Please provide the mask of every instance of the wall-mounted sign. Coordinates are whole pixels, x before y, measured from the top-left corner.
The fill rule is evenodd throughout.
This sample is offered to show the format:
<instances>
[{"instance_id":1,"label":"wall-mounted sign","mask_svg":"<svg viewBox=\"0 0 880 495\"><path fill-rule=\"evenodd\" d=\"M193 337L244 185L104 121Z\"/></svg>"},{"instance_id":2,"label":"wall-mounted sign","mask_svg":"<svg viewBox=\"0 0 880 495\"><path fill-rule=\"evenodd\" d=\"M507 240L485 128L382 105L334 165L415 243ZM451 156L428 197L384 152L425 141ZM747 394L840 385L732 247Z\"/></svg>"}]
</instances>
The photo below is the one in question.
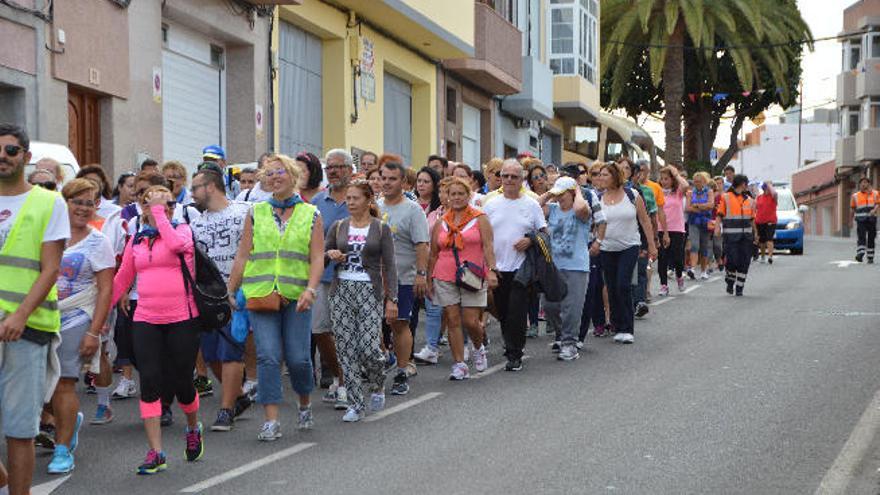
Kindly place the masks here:
<instances>
[{"instance_id":1,"label":"wall-mounted sign","mask_svg":"<svg viewBox=\"0 0 880 495\"><path fill-rule=\"evenodd\" d=\"M364 36L363 41L363 48L360 66L360 96L364 99L373 103L376 99L376 86L374 68L375 70L374 43Z\"/></svg>"},{"instance_id":2,"label":"wall-mounted sign","mask_svg":"<svg viewBox=\"0 0 880 495\"><path fill-rule=\"evenodd\" d=\"M154 67L152 73L152 94L154 102L158 103L162 103L162 77L161 68L157 67Z\"/></svg>"},{"instance_id":3,"label":"wall-mounted sign","mask_svg":"<svg viewBox=\"0 0 880 495\"><path fill-rule=\"evenodd\" d=\"M264 127L264 114L262 105L257 104L255 107L255 125L257 134L260 135L262 134Z\"/></svg>"}]
</instances>

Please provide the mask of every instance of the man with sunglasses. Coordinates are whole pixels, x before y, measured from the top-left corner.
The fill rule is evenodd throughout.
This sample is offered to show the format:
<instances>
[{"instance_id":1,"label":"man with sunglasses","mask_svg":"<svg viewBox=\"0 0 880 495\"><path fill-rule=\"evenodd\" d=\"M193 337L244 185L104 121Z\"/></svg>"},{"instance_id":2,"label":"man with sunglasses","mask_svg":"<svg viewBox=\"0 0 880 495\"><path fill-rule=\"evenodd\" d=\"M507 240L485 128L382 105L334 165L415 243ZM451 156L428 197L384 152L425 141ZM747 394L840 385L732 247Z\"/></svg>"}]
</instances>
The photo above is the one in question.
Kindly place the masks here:
<instances>
[{"instance_id":1,"label":"man with sunglasses","mask_svg":"<svg viewBox=\"0 0 880 495\"><path fill-rule=\"evenodd\" d=\"M57 185L55 177L49 170L43 169L34 169L28 176L27 182L32 185L41 187L47 190L53 191L57 191Z\"/></svg>"},{"instance_id":2,"label":"man with sunglasses","mask_svg":"<svg viewBox=\"0 0 880 495\"><path fill-rule=\"evenodd\" d=\"M54 385L59 369L51 370L48 365L49 353L59 344L60 314L58 309L56 283L65 242L70 236L70 227L66 204L59 195L31 185L25 181L24 168L31 158L28 136L22 128L9 124L0 124L0 359L0 418L7 446L8 472L8 493L25 494L29 492L35 463L34 438L38 434L39 419L44 401ZM7 487L7 473L0 464L0 490Z\"/></svg>"}]
</instances>

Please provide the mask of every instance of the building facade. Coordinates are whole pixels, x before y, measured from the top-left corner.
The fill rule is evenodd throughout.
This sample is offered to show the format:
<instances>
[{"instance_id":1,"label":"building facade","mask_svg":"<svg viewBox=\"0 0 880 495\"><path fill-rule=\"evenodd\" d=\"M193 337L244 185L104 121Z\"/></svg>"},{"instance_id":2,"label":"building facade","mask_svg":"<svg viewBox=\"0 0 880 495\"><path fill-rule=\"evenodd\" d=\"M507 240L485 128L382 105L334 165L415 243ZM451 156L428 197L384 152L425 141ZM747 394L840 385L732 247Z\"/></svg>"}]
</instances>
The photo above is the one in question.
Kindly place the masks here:
<instances>
[{"instance_id":1,"label":"building facade","mask_svg":"<svg viewBox=\"0 0 880 495\"><path fill-rule=\"evenodd\" d=\"M840 205L837 199L838 182L835 176L836 164L833 159L819 162L808 165L794 172L791 177L791 188L798 204L808 208L803 215L804 228L807 235L827 236L841 236L841 216ZM843 213L848 214L848 204Z\"/></svg>"}]
</instances>

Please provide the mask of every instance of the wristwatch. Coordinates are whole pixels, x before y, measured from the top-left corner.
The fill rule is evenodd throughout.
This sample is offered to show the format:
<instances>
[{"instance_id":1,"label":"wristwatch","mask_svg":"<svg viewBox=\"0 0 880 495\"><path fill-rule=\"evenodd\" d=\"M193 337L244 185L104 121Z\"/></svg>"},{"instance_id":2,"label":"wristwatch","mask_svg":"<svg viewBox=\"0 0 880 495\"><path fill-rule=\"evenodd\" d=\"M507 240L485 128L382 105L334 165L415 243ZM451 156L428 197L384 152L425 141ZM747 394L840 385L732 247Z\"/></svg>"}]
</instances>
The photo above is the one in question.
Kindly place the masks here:
<instances>
[{"instance_id":1,"label":"wristwatch","mask_svg":"<svg viewBox=\"0 0 880 495\"><path fill-rule=\"evenodd\" d=\"M315 288L309 287L306 290L312 293L313 296L317 296L317 291Z\"/></svg>"},{"instance_id":2,"label":"wristwatch","mask_svg":"<svg viewBox=\"0 0 880 495\"><path fill-rule=\"evenodd\" d=\"M398 305L398 298L396 297L390 297L386 299L396 305L397 303Z\"/></svg>"},{"instance_id":3,"label":"wristwatch","mask_svg":"<svg viewBox=\"0 0 880 495\"><path fill-rule=\"evenodd\" d=\"M427 276L427 271L425 270L417 270L416 273L417 276Z\"/></svg>"}]
</instances>

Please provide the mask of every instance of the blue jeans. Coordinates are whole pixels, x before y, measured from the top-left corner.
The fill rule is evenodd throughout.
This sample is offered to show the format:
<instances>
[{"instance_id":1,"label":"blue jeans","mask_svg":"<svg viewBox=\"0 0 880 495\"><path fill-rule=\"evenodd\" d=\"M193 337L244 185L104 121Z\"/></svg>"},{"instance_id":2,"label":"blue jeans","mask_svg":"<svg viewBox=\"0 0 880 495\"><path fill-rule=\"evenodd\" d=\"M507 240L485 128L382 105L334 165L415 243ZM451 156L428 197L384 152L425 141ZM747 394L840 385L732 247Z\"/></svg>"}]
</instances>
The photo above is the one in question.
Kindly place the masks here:
<instances>
[{"instance_id":1,"label":"blue jeans","mask_svg":"<svg viewBox=\"0 0 880 495\"><path fill-rule=\"evenodd\" d=\"M436 351L439 347L439 342L441 334L441 325L442 307L436 304L429 298L425 296L424 300L425 304L425 311L426 317L425 324L426 344L432 349Z\"/></svg>"},{"instance_id":2,"label":"blue jeans","mask_svg":"<svg viewBox=\"0 0 880 495\"><path fill-rule=\"evenodd\" d=\"M314 378L310 353L311 341L311 310L300 313L296 311L296 301L292 301L278 312L249 312L252 325L257 356L257 371L259 384L257 401L261 404L279 404L283 399L281 380L281 365L283 359L286 363L289 371L293 390L300 396L308 396L314 388Z\"/></svg>"},{"instance_id":3,"label":"blue jeans","mask_svg":"<svg viewBox=\"0 0 880 495\"><path fill-rule=\"evenodd\" d=\"M632 303L633 307L642 302L646 302L647 284L647 274L648 260L647 256L638 256L634 282L632 285Z\"/></svg>"},{"instance_id":4,"label":"blue jeans","mask_svg":"<svg viewBox=\"0 0 880 495\"><path fill-rule=\"evenodd\" d=\"M632 277L639 253L639 246L633 246L622 251L601 251L601 261L605 282L608 289L608 293L612 324L619 333L633 333L634 323L634 314L632 300Z\"/></svg>"}]
</instances>

